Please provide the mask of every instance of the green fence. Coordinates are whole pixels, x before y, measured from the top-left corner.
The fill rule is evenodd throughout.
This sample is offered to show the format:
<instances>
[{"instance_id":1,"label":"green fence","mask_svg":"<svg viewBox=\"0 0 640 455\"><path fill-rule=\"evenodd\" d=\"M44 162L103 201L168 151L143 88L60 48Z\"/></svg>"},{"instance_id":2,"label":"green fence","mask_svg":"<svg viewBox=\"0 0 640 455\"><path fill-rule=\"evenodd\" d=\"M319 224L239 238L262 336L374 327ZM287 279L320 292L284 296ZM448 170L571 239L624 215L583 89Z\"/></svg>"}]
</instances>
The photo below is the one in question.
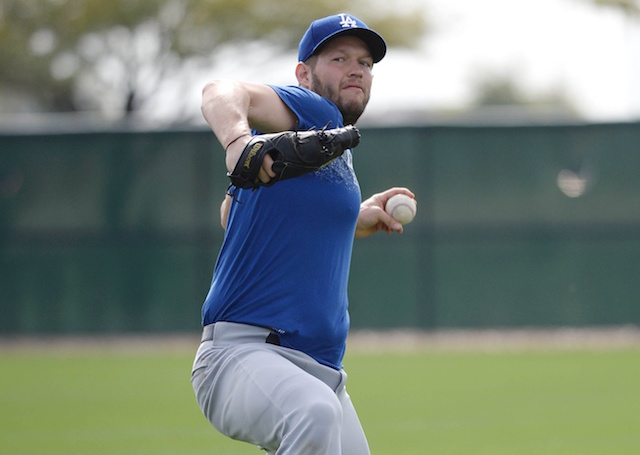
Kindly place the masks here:
<instances>
[{"instance_id":1,"label":"green fence","mask_svg":"<svg viewBox=\"0 0 640 455\"><path fill-rule=\"evenodd\" d=\"M364 128L361 145L355 151L355 163L364 197L391 186L408 186L416 193L419 203L418 215L402 236L381 234L355 242L350 289L351 314L353 327L384 328L400 327L443 328L545 326L640 325L640 123L557 126ZM65 134L0 134L0 334L159 332L198 330L200 310L223 234L219 224L219 205L227 185L222 151L209 130L157 132L112 131Z\"/></svg>"}]
</instances>

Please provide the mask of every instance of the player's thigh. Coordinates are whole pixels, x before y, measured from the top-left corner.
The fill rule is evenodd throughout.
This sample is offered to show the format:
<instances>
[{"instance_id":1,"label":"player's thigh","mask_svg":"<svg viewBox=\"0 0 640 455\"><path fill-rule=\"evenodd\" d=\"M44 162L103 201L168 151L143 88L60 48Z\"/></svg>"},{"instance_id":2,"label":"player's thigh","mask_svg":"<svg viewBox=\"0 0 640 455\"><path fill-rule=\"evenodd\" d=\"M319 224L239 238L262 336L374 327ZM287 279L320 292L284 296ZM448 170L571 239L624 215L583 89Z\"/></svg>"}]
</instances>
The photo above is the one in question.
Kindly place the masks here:
<instances>
[{"instance_id":1,"label":"player's thigh","mask_svg":"<svg viewBox=\"0 0 640 455\"><path fill-rule=\"evenodd\" d=\"M221 432L233 438L264 446L275 444L283 436L278 433L279 429L289 427L288 420L298 419L310 408L323 403L340 408L340 403L333 390L321 381L279 354L276 350L260 345L248 345L229 349L213 347L202 364L196 363L193 379L194 387L201 408L210 422Z\"/></svg>"},{"instance_id":2,"label":"player's thigh","mask_svg":"<svg viewBox=\"0 0 640 455\"><path fill-rule=\"evenodd\" d=\"M342 454L359 455L370 455L370 450L366 436L352 401L344 387L338 391L338 395L343 411L343 419L341 435Z\"/></svg>"}]
</instances>

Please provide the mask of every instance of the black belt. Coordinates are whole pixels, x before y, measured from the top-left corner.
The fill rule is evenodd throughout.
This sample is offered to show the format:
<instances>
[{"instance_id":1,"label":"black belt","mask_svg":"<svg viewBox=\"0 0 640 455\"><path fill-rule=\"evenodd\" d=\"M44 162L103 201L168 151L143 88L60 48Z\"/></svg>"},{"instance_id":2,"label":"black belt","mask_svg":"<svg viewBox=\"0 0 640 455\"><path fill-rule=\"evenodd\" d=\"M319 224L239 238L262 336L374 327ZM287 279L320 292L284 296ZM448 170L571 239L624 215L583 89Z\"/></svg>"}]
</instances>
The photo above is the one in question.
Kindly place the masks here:
<instances>
[{"instance_id":1,"label":"black belt","mask_svg":"<svg viewBox=\"0 0 640 455\"><path fill-rule=\"evenodd\" d=\"M202 335L201 342L212 341L214 333L214 328L215 324L209 324L204 326ZM265 340L265 343L281 346L279 337L277 333L273 331L271 331Z\"/></svg>"}]
</instances>

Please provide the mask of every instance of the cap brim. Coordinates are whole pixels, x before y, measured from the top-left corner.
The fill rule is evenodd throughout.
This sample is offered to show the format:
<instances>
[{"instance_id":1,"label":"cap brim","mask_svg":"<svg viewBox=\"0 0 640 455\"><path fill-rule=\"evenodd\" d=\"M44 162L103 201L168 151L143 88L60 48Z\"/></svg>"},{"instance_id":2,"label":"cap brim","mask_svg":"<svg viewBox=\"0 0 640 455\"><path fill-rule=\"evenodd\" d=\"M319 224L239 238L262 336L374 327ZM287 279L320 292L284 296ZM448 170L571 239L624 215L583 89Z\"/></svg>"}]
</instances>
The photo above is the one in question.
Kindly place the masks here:
<instances>
[{"instance_id":1,"label":"cap brim","mask_svg":"<svg viewBox=\"0 0 640 455\"><path fill-rule=\"evenodd\" d=\"M376 32L370 29L362 28L348 28L346 29L339 30L328 36L315 46L312 54L314 54L326 43L330 40L338 36L347 35L355 36L365 42L365 44L369 47L372 57L374 63L378 63L385 56L387 47L383 38Z\"/></svg>"}]
</instances>

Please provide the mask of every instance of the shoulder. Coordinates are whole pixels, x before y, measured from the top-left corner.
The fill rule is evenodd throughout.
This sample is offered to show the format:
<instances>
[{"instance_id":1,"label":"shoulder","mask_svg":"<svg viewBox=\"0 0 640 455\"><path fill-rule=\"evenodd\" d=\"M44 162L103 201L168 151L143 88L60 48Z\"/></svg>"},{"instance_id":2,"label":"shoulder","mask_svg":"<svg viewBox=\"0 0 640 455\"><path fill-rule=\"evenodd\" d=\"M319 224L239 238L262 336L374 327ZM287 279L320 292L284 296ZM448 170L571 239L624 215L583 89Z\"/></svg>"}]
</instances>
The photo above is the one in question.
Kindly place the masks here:
<instances>
[{"instance_id":1,"label":"shoulder","mask_svg":"<svg viewBox=\"0 0 640 455\"><path fill-rule=\"evenodd\" d=\"M343 126L343 122L342 115L334 103L312 91L298 86L285 86L269 85L298 118L298 129L304 130L312 128L321 128L330 123L333 128Z\"/></svg>"}]
</instances>

